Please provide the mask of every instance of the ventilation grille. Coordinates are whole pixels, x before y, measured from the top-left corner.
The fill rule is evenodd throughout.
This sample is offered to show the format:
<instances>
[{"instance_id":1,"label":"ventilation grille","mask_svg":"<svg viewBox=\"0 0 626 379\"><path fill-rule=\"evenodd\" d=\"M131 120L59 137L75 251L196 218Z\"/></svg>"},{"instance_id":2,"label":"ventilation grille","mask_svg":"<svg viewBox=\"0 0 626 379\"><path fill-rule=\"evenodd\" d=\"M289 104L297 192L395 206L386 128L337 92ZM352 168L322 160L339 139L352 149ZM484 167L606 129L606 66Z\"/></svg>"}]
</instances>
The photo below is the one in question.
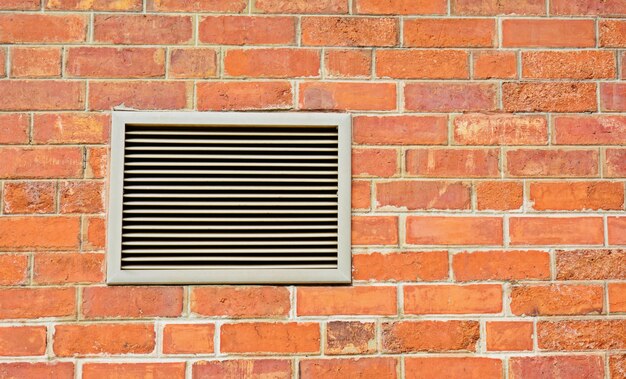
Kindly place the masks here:
<instances>
[{"instance_id":1,"label":"ventilation grille","mask_svg":"<svg viewBox=\"0 0 626 379\"><path fill-rule=\"evenodd\" d=\"M241 125L216 126L154 125L126 124L125 131L121 236L121 270L268 269L332 269L338 266L338 126L274 125L251 126Z\"/></svg>"}]
</instances>

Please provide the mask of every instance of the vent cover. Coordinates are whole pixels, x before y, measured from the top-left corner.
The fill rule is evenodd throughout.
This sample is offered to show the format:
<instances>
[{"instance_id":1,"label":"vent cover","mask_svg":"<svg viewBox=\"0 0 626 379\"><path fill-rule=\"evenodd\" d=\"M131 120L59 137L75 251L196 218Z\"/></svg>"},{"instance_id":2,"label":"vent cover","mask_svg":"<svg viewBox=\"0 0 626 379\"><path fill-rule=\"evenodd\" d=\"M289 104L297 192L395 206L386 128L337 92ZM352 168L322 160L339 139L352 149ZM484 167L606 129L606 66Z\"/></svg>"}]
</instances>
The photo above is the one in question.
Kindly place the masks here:
<instances>
[{"instance_id":1,"label":"vent cover","mask_svg":"<svg viewBox=\"0 0 626 379\"><path fill-rule=\"evenodd\" d=\"M108 252L108 283L326 283L351 282L350 248L350 119L348 115L300 113L231 113L113 112Z\"/></svg>"}]
</instances>

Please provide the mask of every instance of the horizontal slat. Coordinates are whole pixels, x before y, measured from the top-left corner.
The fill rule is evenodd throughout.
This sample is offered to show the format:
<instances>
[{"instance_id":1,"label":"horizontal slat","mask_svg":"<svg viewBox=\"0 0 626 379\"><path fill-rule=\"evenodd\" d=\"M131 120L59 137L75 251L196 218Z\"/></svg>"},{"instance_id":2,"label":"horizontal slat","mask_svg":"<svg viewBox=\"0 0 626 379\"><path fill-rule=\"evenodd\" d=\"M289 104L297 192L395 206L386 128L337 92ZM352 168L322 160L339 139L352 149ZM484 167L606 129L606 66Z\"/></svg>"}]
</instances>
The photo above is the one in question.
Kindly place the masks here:
<instances>
[{"instance_id":1,"label":"horizontal slat","mask_svg":"<svg viewBox=\"0 0 626 379\"><path fill-rule=\"evenodd\" d=\"M309 162L299 163L277 162L250 162L246 161L240 162L227 162L223 161L219 162L155 162L138 161L140 162L128 162L124 165L134 167L139 166L154 167L152 166L161 167L159 166L168 167L173 166L177 167L184 166L214 167L214 166L233 167L338 167L338 163L323 163Z\"/></svg>"},{"instance_id":2,"label":"horizontal slat","mask_svg":"<svg viewBox=\"0 0 626 379\"><path fill-rule=\"evenodd\" d=\"M128 151L212 151L233 151L233 146L127 146L124 148ZM278 147L274 146L272 147L246 147L245 150L250 151L287 152L337 152L339 148L323 147Z\"/></svg>"},{"instance_id":3,"label":"horizontal slat","mask_svg":"<svg viewBox=\"0 0 626 379\"><path fill-rule=\"evenodd\" d=\"M338 202L332 202L322 201L318 202L310 201L287 201L283 202L275 201L226 201L217 202L205 201L124 201L123 205L142 206L222 206L234 206L238 207L255 206L336 206Z\"/></svg>"},{"instance_id":4,"label":"horizontal slat","mask_svg":"<svg viewBox=\"0 0 626 379\"><path fill-rule=\"evenodd\" d=\"M130 265L122 265L121 269L148 270L197 270L228 269L253 270L261 268L265 270L276 269L329 269L336 268L338 265L328 264L308 264L304 265L300 264L270 265L271 264L263 265L172 265Z\"/></svg>"},{"instance_id":5,"label":"horizontal slat","mask_svg":"<svg viewBox=\"0 0 626 379\"><path fill-rule=\"evenodd\" d=\"M155 169L132 169L123 171L126 174L155 174L170 175L175 174L179 175L196 174L214 174L237 175L337 175L337 170L319 171L291 171L247 170L177 170Z\"/></svg>"},{"instance_id":6,"label":"horizontal slat","mask_svg":"<svg viewBox=\"0 0 626 379\"><path fill-rule=\"evenodd\" d=\"M183 214L308 214L337 214L336 210L329 209L317 210L319 209L308 210L270 209L251 210L247 209L148 209L130 210L124 209L123 214L174 214L178 213Z\"/></svg>"},{"instance_id":7,"label":"horizontal slat","mask_svg":"<svg viewBox=\"0 0 626 379\"><path fill-rule=\"evenodd\" d=\"M337 198L337 194L287 194L283 193L259 194L239 194L235 193L227 194L220 193L216 194L210 193L195 193L191 194L181 193L133 193L131 194L124 194L124 198L147 198L151 199L156 198L197 198L201 199L210 198L239 199L255 198L274 199L299 198Z\"/></svg>"},{"instance_id":8,"label":"horizontal slat","mask_svg":"<svg viewBox=\"0 0 626 379\"><path fill-rule=\"evenodd\" d=\"M309 183L336 183L338 180L331 178L232 178L216 177L208 178L170 177L142 177L140 178L124 178L125 182L195 182L203 183L205 182L214 183L226 182L259 183L275 183L282 182L280 183L293 182L300 183L304 182Z\"/></svg>"},{"instance_id":9,"label":"horizontal slat","mask_svg":"<svg viewBox=\"0 0 626 379\"><path fill-rule=\"evenodd\" d=\"M175 249L165 249L161 250L157 249L125 249L121 252L124 254L153 254L157 255L176 254L215 254L217 255L226 253L229 254L287 254L309 254L313 253L320 254L337 253L337 249L329 248L293 248L290 247L286 248L230 248L226 249L222 248L183 249L179 248Z\"/></svg>"},{"instance_id":10,"label":"horizontal slat","mask_svg":"<svg viewBox=\"0 0 626 379\"><path fill-rule=\"evenodd\" d=\"M175 136L293 136L297 137L304 136L337 136L338 132L323 132L311 133L295 131L297 132L261 132L239 131L234 130L225 132L223 131L192 131L188 130L174 131L167 131L144 129L146 130L127 131L126 134L136 136L154 135Z\"/></svg>"},{"instance_id":11,"label":"horizontal slat","mask_svg":"<svg viewBox=\"0 0 626 379\"><path fill-rule=\"evenodd\" d=\"M149 233L143 232L145 233L123 233L122 238L161 238L208 239L233 238L311 238L336 237L337 233L267 233L242 233L238 232L228 233L165 233L161 232Z\"/></svg>"},{"instance_id":12,"label":"horizontal slat","mask_svg":"<svg viewBox=\"0 0 626 379\"><path fill-rule=\"evenodd\" d=\"M251 160L281 160L285 161L302 160L337 160L336 154L326 155L273 155L245 154L245 151L229 149L234 154L126 154L124 158L131 159L213 159L228 159Z\"/></svg>"},{"instance_id":13,"label":"horizontal slat","mask_svg":"<svg viewBox=\"0 0 626 379\"><path fill-rule=\"evenodd\" d=\"M213 145L217 144L224 145L308 145L338 144L336 139L302 139L298 140L294 139L253 139L249 140L239 139L182 139L160 138L128 138L125 143L152 144L195 144Z\"/></svg>"},{"instance_id":14,"label":"horizontal slat","mask_svg":"<svg viewBox=\"0 0 626 379\"><path fill-rule=\"evenodd\" d=\"M265 186L261 185L257 186L238 186L240 185L222 186L218 185L212 186L191 186L169 185L153 185L149 186L135 185L123 186L123 188L129 190L208 190L255 190L253 191L270 190L297 191L311 191L334 190L338 190L338 186L317 186L313 187L309 186Z\"/></svg>"},{"instance_id":15,"label":"horizontal slat","mask_svg":"<svg viewBox=\"0 0 626 379\"><path fill-rule=\"evenodd\" d=\"M259 225L255 226L245 225L193 225L171 224L166 225L127 225L123 226L122 230L141 230L145 229L154 230L319 230L336 229L337 225L335 224L321 225Z\"/></svg>"},{"instance_id":16,"label":"horizontal slat","mask_svg":"<svg viewBox=\"0 0 626 379\"><path fill-rule=\"evenodd\" d=\"M226 261L227 262L231 261L236 262L271 262L275 261L294 262L302 261L323 262L336 262L338 257L325 257L321 256L315 257L316 256L306 257L271 257L259 256L255 257L243 256L228 256L226 257L130 257L122 258L122 261L127 262L175 262L179 261L208 262Z\"/></svg>"},{"instance_id":17,"label":"horizontal slat","mask_svg":"<svg viewBox=\"0 0 626 379\"><path fill-rule=\"evenodd\" d=\"M273 222L337 222L338 219L333 217L309 217L305 218L289 217L258 217L254 218L250 217L125 217L122 221L139 222L258 222L263 224Z\"/></svg>"},{"instance_id":18,"label":"horizontal slat","mask_svg":"<svg viewBox=\"0 0 626 379\"><path fill-rule=\"evenodd\" d=\"M259 241L124 241L121 245L130 246L176 246L180 245L191 246L234 246L247 245L278 246L280 245L285 246L296 245L303 246L301 245L322 246L334 246L338 242L334 241Z\"/></svg>"}]
</instances>

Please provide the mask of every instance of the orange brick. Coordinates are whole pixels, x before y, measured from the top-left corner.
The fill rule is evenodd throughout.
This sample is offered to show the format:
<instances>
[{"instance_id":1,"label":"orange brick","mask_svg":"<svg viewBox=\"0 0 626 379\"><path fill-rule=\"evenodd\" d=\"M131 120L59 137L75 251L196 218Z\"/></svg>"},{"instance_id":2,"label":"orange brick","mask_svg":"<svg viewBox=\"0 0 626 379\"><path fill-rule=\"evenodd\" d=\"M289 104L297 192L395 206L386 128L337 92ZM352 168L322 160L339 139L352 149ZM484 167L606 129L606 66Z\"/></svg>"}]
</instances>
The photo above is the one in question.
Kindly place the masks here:
<instances>
[{"instance_id":1,"label":"orange brick","mask_svg":"<svg viewBox=\"0 0 626 379\"><path fill-rule=\"evenodd\" d=\"M522 53L522 75L524 78L539 79L610 79L616 77L616 65L615 54L610 51L527 51Z\"/></svg>"},{"instance_id":2,"label":"orange brick","mask_svg":"<svg viewBox=\"0 0 626 379\"><path fill-rule=\"evenodd\" d=\"M29 263L29 257L26 255L2 254L0 257L0 285L14 285L25 284L28 280L27 276Z\"/></svg>"},{"instance_id":3,"label":"orange brick","mask_svg":"<svg viewBox=\"0 0 626 379\"><path fill-rule=\"evenodd\" d=\"M33 282L39 284L57 284L80 283L102 283L105 279L105 255L98 253L38 253L34 255L33 272Z\"/></svg>"},{"instance_id":4,"label":"orange brick","mask_svg":"<svg viewBox=\"0 0 626 379\"><path fill-rule=\"evenodd\" d=\"M231 49L226 51L226 55L224 59L224 72L225 76L240 77L286 78L297 77L319 77L320 73L320 51L312 49L292 49L278 48L276 49Z\"/></svg>"},{"instance_id":5,"label":"orange brick","mask_svg":"<svg viewBox=\"0 0 626 379\"><path fill-rule=\"evenodd\" d=\"M619 149L606 149L605 155L606 159L604 163L604 177L626 177L626 149Z\"/></svg>"},{"instance_id":6,"label":"orange brick","mask_svg":"<svg viewBox=\"0 0 626 379\"><path fill-rule=\"evenodd\" d=\"M461 115L454 118L454 137L455 143L462 145L546 145L548 140L548 130L546 118L541 116L492 115Z\"/></svg>"},{"instance_id":7,"label":"orange brick","mask_svg":"<svg viewBox=\"0 0 626 379\"><path fill-rule=\"evenodd\" d=\"M408 83L404 85L405 109L409 111L426 112L483 112L492 111L497 108L496 101L496 88L493 84L473 83Z\"/></svg>"},{"instance_id":8,"label":"orange brick","mask_svg":"<svg viewBox=\"0 0 626 379\"><path fill-rule=\"evenodd\" d=\"M408 216L406 220L406 241L408 244L427 245L502 245L503 241L502 228L502 219L497 217L472 217L468 216L460 217L432 216Z\"/></svg>"},{"instance_id":9,"label":"orange brick","mask_svg":"<svg viewBox=\"0 0 626 379\"><path fill-rule=\"evenodd\" d=\"M537 324L537 334L539 350L562 351L606 350L623 350L626 346L626 320L622 319L611 319L599 320L564 320L551 322L549 321L539 321Z\"/></svg>"},{"instance_id":10,"label":"orange brick","mask_svg":"<svg viewBox=\"0 0 626 379\"><path fill-rule=\"evenodd\" d=\"M79 246L79 235L80 221L78 217L65 217L55 216L45 217L17 216L15 217L4 217L0 219L0 249L7 251L42 250L56 250L77 249Z\"/></svg>"},{"instance_id":11,"label":"orange brick","mask_svg":"<svg viewBox=\"0 0 626 379\"><path fill-rule=\"evenodd\" d=\"M301 21L301 40L303 45L308 46L394 46L398 43L398 23L396 19L392 18L371 18L349 17L303 17Z\"/></svg>"},{"instance_id":12,"label":"orange brick","mask_svg":"<svg viewBox=\"0 0 626 379\"><path fill-rule=\"evenodd\" d=\"M185 362L174 362L172 363L85 363L82 367L83 379L116 379L129 378L180 379L185 378Z\"/></svg>"},{"instance_id":13,"label":"orange brick","mask_svg":"<svg viewBox=\"0 0 626 379\"><path fill-rule=\"evenodd\" d=\"M33 142L41 144L52 144L63 143L76 144L80 143L91 144L101 144L109 141L110 116L106 114L94 113L63 113L61 114L35 114L33 126Z\"/></svg>"},{"instance_id":14,"label":"orange brick","mask_svg":"<svg viewBox=\"0 0 626 379\"><path fill-rule=\"evenodd\" d=\"M614 244L618 245L622 244L626 244L626 217L608 217L608 240L609 244Z\"/></svg>"},{"instance_id":15,"label":"orange brick","mask_svg":"<svg viewBox=\"0 0 626 379\"><path fill-rule=\"evenodd\" d=\"M397 314L396 296L396 288L380 286L372 287L363 286L359 287L299 287L297 290L297 313L300 316L327 315L393 315Z\"/></svg>"},{"instance_id":16,"label":"orange brick","mask_svg":"<svg viewBox=\"0 0 626 379\"><path fill-rule=\"evenodd\" d=\"M487 351L531 351L533 348L533 322L486 322L486 332L487 336L486 341Z\"/></svg>"},{"instance_id":17,"label":"orange brick","mask_svg":"<svg viewBox=\"0 0 626 379\"><path fill-rule=\"evenodd\" d=\"M495 20L491 19L465 18L438 18L434 19L420 18L408 19L404 21L404 46L411 47L493 47L496 39L496 27Z\"/></svg>"},{"instance_id":18,"label":"orange brick","mask_svg":"<svg viewBox=\"0 0 626 379\"><path fill-rule=\"evenodd\" d=\"M95 1L91 0L86 1L84 0L45 0L45 5L46 9L59 10L85 10L108 11L138 11L142 10L142 0L122 0L118 1L96 0Z\"/></svg>"},{"instance_id":19,"label":"orange brick","mask_svg":"<svg viewBox=\"0 0 626 379\"><path fill-rule=\"evenodd\" d=\"M369 181L353 181L351 191L351 205L352 209L369 209L371 205L370 203L371 195L371 185Z\"/></svg>"},{"instance_id":20,"label":"orange brick","mask_svg":"<svg viewBox=\"0 0 626 379\"><path fill-rule=\"evenodd\" d=\"M65 68L65 74L70 77L99 78L153 78L164 77L165 73L165 50L160 48L122 48L100 47L76 47L68 49Z\"/></svg>"},{"instance_id":21,"label":"orange brick","mask_svg":"<svg viewBox=\"0 0 626 379\"><path fill-rule=\"evenodd\" d=\"M58 288L49 287L45 288L6 288L0 290L0 319L31 319L47 317L62 317L75 316L76 310L76 290L73 288Z\"/></svg>"},{"instance_id":22,"label":"orange brick","mask_svg":"<svg viewBox=\"0 0 626 379\"><path fill-rule=\"evenodd\" d=\"M620 210L624 209L624 184L617 182L535 182L530 184L530 200L533 204L533 209L538 210Z\"/></svg>"},{"instance_id":23,"label":"orange brick","mask_svg":"<svg viewBox=\"0 0 626 379\"><path fill-rule=\"evenodd\" d=\"M0 9L5 10L36 10L40 9L40 4L41 0L4 0L0 5Z\"/></svg>"},{"instance_id":24,"label":"orange brick","mask_svg":"<svg viewBox=\"0 0 626 379\"><path fill-rule=\"evenodd\" d=\"M559 116L554 119L554 127L555 129L554 140L556 144L577 145L626 145L626 117L620 116Z\"/></svg>"},{"instance_id":25,"label":"orange brick","mask_svg":"<svg viewBox=\"0 0 626 379\"><path fill-rule=\"evenodd\" d=\"M502 286L495 284L491 285L426 285L404 286L404 310L405 314L474 314L497 313L502 312Z\"/></svg>"},{"instance_id":26,"label":"orange brick","mask_svg":"<svg viewBox=\"0 0 626 379\"><path fill-rule=\"evenodd\" d=\"M502 21L502 47L595 47L595 26L593 20L580 20L572 19L564 20L542 19L506 19Z\"/></svg>"},{"instance_id":27,"label":"orange brick","mask_svg":"<svg viewBox=\"0 0 626 379\"><path fill-rule=\"evenodd\" d=\"M626 250L597 249L589 250L556 250L556 277L560 280L621 280L626 279ZM611 221L618 218L609 218L609 240L611 235Z\"/></svg>"},{"instance_id":28,"label":"orange brick","mask_svg":"<svg viewBox=\"0 0 626 379\"><path fill-rule=\"evenodd\" d=\"M599 314L603 312L603 290L602 286L596 285L569 285L554 284L550 285L536 285L516 286L511 289L510 299L511 312L516 315L536 316L557 315L572 315Z\"/></svg>"},{"instance_id":29,"label":"orange brick","mask_svg":"<svg viewBox=\"0 0 626 379\"><path fill-rule=\"evenodd\" d=\"M353 255L353 280L381 281L431 281L444 280L448 278L448 255L446 251L434 251L430 252L406 252L359 254Z\"/></svg>"},{"instance_id":30,"label":"orange brick","mask_svg":"<svg viewBox=\"0 0 626 379\"><path fill-rule=\"evenodd\" d=\"M93 38L95 42L118 44L188 44L192 42L192 18L188 16L137 15L96 15L94 19L93 28Z\"/></svg>"},{"instance_id":31,"label":"orange brick","mask_svg":"<svg viewBox=\"0 0 626 379\"><path fill-rule=\"evenodd\" d=\"M164 12L228 12L239 13L244 11L247 6L247 2L244 0L218 0L214 1L192 0L147 0L147 9L151 11Z\"/></svg>"},{"instance_id":32,"label":"orange brick","mask_svg":"<svg viewBox=\"0 0 626 379\"><path fill-rule=\"evenodd\" d=\"M104 191L104 183L97 181L66 181L60 183L59 193L60 209L60 213L99 213L104 212L105 208Z\"/></svg>"},{"instance_id":33,"label":"orange brick","mask_svg":"<svg viewBox=\"0 0 626 379\"><path fill-rule=\"evenodd\" d=\"M4 195L3 200L3 211L8 214L33 213L54 213L55 209L55 202L56 184L53 182L40 182L31 181L27 182L5 182L3 190Z\"/></svg>"},{"instance_id":34,"label":"orange brick","mask_svg":"<svg viewBox=\"0 0 626 379\"><path fill-rule=\"evenodd\" d=\"M30 117L28 114L2 114L0 117L0 144L27 144L29 139Z\"/></svg>"},{"instance_id":35,"label":"orange brick","mask_svg":"<svg viewBox=\"0 0 626 379\"><path fill-rule=\"evenodd\" d=\"M395 216L352 216L352 245L398 245L398 218Z\"/></svg>"},{"instance_id":36,"label":"orange brick","mask_svg":"<svg viewBox=\"0 0 626 379\"><path fill-rule=\"evenodd\" d=\"M0 77L5 77L7 73L7 67L6 63L7 59L7 49L3 48L0 48Z\"/></svg>"},{"instance_id":37,"label":"orange brick","mask_svg":"<svg viewBox=\"0 0 626 379\"><path fill-rule=\"evenodd\" d=\"M172 81L168 82L158 81L123 81L121 82L91 82L89 85L89 105L91 110L110 110L115 107L120 106L128 107L138 109L156 110L161 109L170 109L174 110L179 109L190 108L191 84L180 81Z\"/></svg>"},{"instance_id":38,"label":"orange brick","mask_svg":"<svg viewBox=\"0 0 626 379\"><path fill-rule=\"evenodd\" d=\"M291 360L283 359L256 359L254 360L234 360L212 361L201 361L193 363L193 379L228 378L235 378L245 373L247 379L263 379L267 378L278 379L292 379L292 367Z\"/></svg>"},{"instance_id":39,"label":"orange brick","mask_svg":"<svg viewBox=\"0 0 626 379\"><path fill-rule=\"evenodd\" d=\"M369 378L392 379L397 378L397 371L399 364L397 358L387 357L375 357L371 358L347 359L309 359L300 361L300 378L305 379L330 379L337 378L338 374L346 377L357 378Z\"/></svg>"},{"instance_id":40,"label":"orange brick","mask_svg":"<svg viewBox=\"0 0 626 379\"><path fill-rule=\"evenodd\" d=\"M622 283L609 283L608 286L609 310L612 313L622 313L626 312L626 284Z\"/></svg>"},{"instance_id":41,"label":"orange brick","mask_svg":"<svg viewBox=\"0 0 626 379\"><path fill-rule=\"evenodd\" d=\"M475 252L463 252L453 255L452 267L456 281L461 281L496 280L503 281L526 280L546 280L550 279L550 256L548 252L538 251L479 251Z\"/></svg>"},{"instance_id":42,"label":"orange brick","mask_svg":"<svg viewBox=\"0 0 626 379\"><path fill-rule=\"evenodd\" d=\"M415 15L438 14L446 14L448 10L447 3L445 0L412 1L408 0L391 0L387 1L367 0L356 0L354 4L357 14L374 14L397 15Z\"/></svg>"},{"instance_id":43,"label":"orange brick","mask_svg":"<svg viewBox=\"0 0 626 379\"><path fill-rule=\"evenodd\" d=\"M476 345L480 336L478 321L463 321L459 320L443 321L423 321L410 321L384 322L382 325L382 346L383 352L390 353L429 352L466 351L472 352L476 350ZM423 338L423 336L428 336L428 338Z\"/></svg>"},{"instance_id":44,"label":"orange brick","mask_svg":"<svg viewBox=\"0 0 626 379\"><path fill-rule=\"evenodd\" d=\"M401 116L357 116L353 117L353 141L358 144L373 145L442 145L447 143L447 117L443 116L417 116L403 115Z\"/></svg>"},{"instance_id":45,"label":"orange brick","mask_svg":"<svg viewBox=\"0 0 626 379\"><path fill-rule=\"evenodd\" d=\"M326 345L324 350L326 355L370 354L373 354L376 350L376 326L374 322L344 321L329 321L326 326Z\"/></svg>"},{"instance_id":46,"label":"orange brick","mask_svg":"<svg viewBox=\"0 0 626 379\"><path fill-rule=\"evenodd\" d=\"M602 357L597 355L577 355L575 356L547 356L525 357L511 357L509 363L509 378L514 379L537 378L547 377L552 378L573 379L577 378L600 379L604 378L604 365Z\"/></svg>"},{"instance_id":47,"label":"orange brick","mask_svg":"<svg viewBox=\"0 0 626 379\"><path fill-rule=\"evenodd\" d=\"M294 322L284 323L271 323L248 323L224 324L221 328L221 353L249 353L253 354L272 353L320 353L320 326L316 323L298 323Z\"/></svg>"},{"instance_id":48,"label":"orange brick","mask_svg":"<svg viewBox=\"0 0 626 379\"><path fill-rule=\"evenodd\" d=\"M392 110L396 109L396 83L374 82L304 82L300 84L299 108L303 110L348 110L359 111L374 110L379 111Z\"/></svg>"},{"instance_id":49,"label":"orange brick","mask_svg":"<svg viewBox=\"0 0 626 379\"><path fill-rule=\"evenodd\" d=\"M551 1L551 13L557 15L626 15L626 4L619 0L589 0L579 1L557 0Z\"/></svg>"},{"instance_id":50,"label":"orange brick","mask_svg":"<svg viewBox=\"0 0 626 379\"><path fill-rule=\"evenodd\" d=\"M107 171L108 151L107 147L88 147L87 152L85 174L85 178L101 178L105 177Z\"/></svg>"},{"instance_id":51,"label":"orange brick","mask_svg":"<svg viewBox=\"0 0 626 379\"><path fill-rule=\"evenodd\" d=\"M74 379L74 363L70 362L45 362L41 363L19 362L13 363L0 363L0 376L7 378L38 378L61 379Z\"/></svg>"},{"instance_id":52,"label":"orange brick","mask_svg":"<svg viewBox=\"0 0 626 379\"><path fill-rule=\"evenodd\" d=\"M82 313L87 318L99 318L122 317L128 318L155 317L175 317L181 315L183 308L183 289L179 287L134 287L127 286L123 287L87 287L83 289L82 298Z\"/></svg>"},{"instance_id":53,"label":"orange brick","mask_svg":"<svg viewBox=\"0 0 626 379\"><path fill-rule=\"evenodd\" d=\"M542 149L518 149L508 151L506 156L507 164L507 175L517 177L592 177L598 175L598 154L597 150L572 150L554 149L550 150Z\"/></svg>"},{"instance_id":54,"label":"orange brick","mask_svg":"<svg viewBox=\"0 0 626 379\"><path fill-rule=\"evenodd\" d=\"M216 50L207 48L177 48L170 51L168 75L172 78L201 79L215 77L217 76L217 54Z\"/></svg>"},{"instance_id":55,"label":"orange brick","mask_svg":"<svg viewBox=\"0 0 626 379\"><path fill-rule=\"evenodd\" d=\"M471 0L453 0L451 3L452 14L465 15L473 15L490 16L507 14L522 15L545 15L546 11L545 0L526 0L522 1L516 0L483 0L479 1Z\"/></svg>"},{"instance_id":56,"label":"orange brick","mask_svg":"<svg viewBox=\"0 0 626 379\"><path fill-rule=\"evenodd\" d=\"M227 15L222 16L206 16L201 18L199 26L199 41L203 43L219 45L294 45L296 41L296 21L294 17L235 16Z\"/></svg>"},{"instance_id":57,"label":"orange brick","mask_svg":"<svg viewBox=\"0 0 626 379\"><path fill-rule=\"evenodd\" d=\"M372 51L369 49L334 49L330 50L326 50L324 57L325 63L324 62L326 76L334 78L355 77L364 77L366 78L371 76L372 60Z\"/></svg>"},{"instance_id":58,"label":"orange brick","mask_svg":"<svg viewBox=\"0 0 626 379\"><path fill-rule=\"evenodd\" d=\"M153 324L139 323L116 324L110 323L101 323L99 324L64 324L56 325L53 348L55 354L60 357L82 356L90 355L148 354L154 351L156 335Z\"/></svg>"},{"instance_id":59,"label":"orange brick","mask_svg":"<svg viewBox=\"0 0 626 379\"><path fill-rule=\"evenodd\" d=\"M243 286L211 286L209 287L193 287L191 294L191 311L196 314L204 316L227 316L231 318L284 317L288 316L290 309L290 293L286 287L275 287L265 286L261 287Z\"/></svg>"},{"instance_id":60,"label":"orange brick","mask_svg":"<svg viewBox=\"0 0 626 379\"><path fill-rule=\"evenodd\" d=\"M505 111L512 112L577 112L596 111L598 107L596 93L596 84L584 82L510 82L508 83L503 83L503 107Z\"/></svg>"},{"instance_id":61,"label":"orange brick","mask_svg":"<svg viewBox=\"0 0 626 379\"><path fill-rule=\"evenodd\" d=\"M395 211L401 210L436 209L470 209L470 187L468 183L459 182L402 180L404 181L376 182L376 208L379 209Z\"/></svg>"},{"instance_id":62,"label":"orange brick","mask_svg":"<svg viewBox=\"0 0 626 379\"><path fill-rule=\"evenodd\" d=\"M397 151L394 149L352 149L352 176L371 177L391 177L397 175L399 169L398 164Z\"/></svg>"},{"instance_id":63,"label":"orange brick","mask_svg":"<svg viewBox=\"0 0 626 379\"><path fill-rule=\"evenodd\" d=\"M296 14L307 13L333 14L348 13L348 4L346 0L293 0L289 1L279 0L255 0L254 6L256 12L265 13L292 13Z\"/></svg>"},{"instance_id":64,"label":"orange brick","mask_svg":"<svg viewBox=\"0 0 626 379\"><path fill-rule=\"evenodd\" d=\"M603 222L602 218L596 217L513 217L509 219L510 241L512 245L593 245L602 244L604 239L603 230Z\"/></svg>"},{"instance_id":65,"label":"orange brick","mask_svg":"<svg viewBox=\"0 0 626 379\"><path fill-rule=\"evenodd\" d=\"M473 77L476 79L512 79L517 77L517 57L514 52L500 51L481 51L473 53Z\"/></svg>"},{"instance_id":66,"label":"orange brick","mask_svg":"<svg viewBox=\"0 0 626 379\"><path fill-rule=\"evenodd\" d=\"M606 111L612 111L621 112L626 111L626 86L622 83L601 83L600 88L600 96L601 110Z\"/></svg>"},{"instance_id":67,"label":"orange brick","mask_svg":"<svg viewBox=\"0 0 626 379\"><path fill-rule=\"evenodd\" d=\"M599 31L600 35L599 39L599 45L603 47L626 47L626 22L623 20L599 20Z\"/></svg>"},{"instance_id":68,"label":"orange brick","mask_svg":"<svg viewBox=\"0 0 626 379\"><path fill-rule=\"evenodd\" d=\"M0 356L31 356L44 355L46 348L46 326L9 326L7 327L0 327Z\"/></svg>"},{"instance_id":69,"label":"orange brick","mask_svg":"<svg viewBox=\"0 0 626 379\"><path fill-rule=\"evenodd\" d=\"M56 47L36 48L12 47L11 52L11 67L10 76L16 78L32 78L57 77L61 77L61 49Z\"/></svg>"},{"instance_id":70,"label":"orange brick","mask_svg":"<svg viewBox=\"0 0 626 379\"><path fill-rule=\"evenodd\" d=\"M168 354L214 354L214 336L215 326L212 324L170 324L164 326L163 333L163 353Z\"/></svg>"},{"instance_id":71,"label":"orange brick","mask_svg":"<svg viewBox=\"0 0 626 379\"><path fill-rule=\"evenodd\" d=\"M293 107L293 92L291 84L287 81L269 82L235 81L233 82L206 82L197 84L197 106L198 110L242 110L271 109L289 109Z\"/></svg>"},{"instance_id":72,"label":"orange brick","mask_svg":"<svg viewBox=\"0 0 626 379\"><path fill-rule=\"evenodd\" d=\"M461 177L465 178L470 177L495 177L499 176L499 151L496 149L462 149L436 148L434 149L412 149L406 151L406 170L407 174L412 176L435 177Z\"/></svg>"},{"instance_id":73,"label":"orange brick","mask_svg":"<svg viewBox=\"0 0 626 379\"><path fill-rule=\"evenodd\" d=\"M501 181L484 181L476 184L475 193L476 191L477 205L477 210L518 210L522 207L523 201L523 185L521 182Z\"/></svg>"},{"instance_id":74,"label":"orange brick","mask_svg":"<svg viewBox=\"0 0 626 379\"><path fill-rule=\"evenodd\" d=\"M84 109L85 103L85 84L81 82L77 81L45 80L4 80L0 82L0 91L3 95L3 101L0 110L80 110Z\"/></svg>"},{"instance_id":75,"label":"orange brick","mask_svg":"<svg viewBox=\"0 0 626 379\"><path fill-rule=\"evenodd\" d=\"M426 358L418 357L407 357L405 360L405 379L433 378L445 378L484 379L498 379L502 377L502 361L498 359L472 357L436 358L430 357Z\"/></svg>"},{"instance_id":76,"label":"orange brick","mask_svg":"<svg viewBox=\"0 0 626 379\"><path fill-rule=\"evenodd\" d=\"M611 378L618 378L622 376L626 375L626 354L621 355L611 355L609 360L610 368L610 372Z\"/></svg>"},{"instance_id":77,"label":"orange brick","mask_svg":"<svg viewBox=\"0 0 626 379\"><path fill-rule=\"evenodd\" d=\"M73 15L69 14L61 15L37 13L8 13L0 15L0 43L7 43L11 44L20 43L65 43L84 42L86 38L88 18L82 15Z\"/></svg>"},{"instance_id":78,"label":"orange brick","mask_svg":"<svg viewBox=\"0 0 626 379\"><path fill-rule=\"evenodd\" d=\"M376 75L383 78L412 79L465 79L469 78L469 72L468 53L463 51L455 50L437 50L433 51L421 50L378 50L376 53ZM415 62L421 62L417 66Z\"/></svg>"},{"instance_id":79,"label":"orange brick","mask_svg":"<svg viewBox=\"0 0 626 379\"><path fill-rule=\"evenodd\" d=\"M85 222L83 226L83 249L105 249L106 240L106 230L105 219L100 217L86 217Z\"/></svg>"}]
</instances>

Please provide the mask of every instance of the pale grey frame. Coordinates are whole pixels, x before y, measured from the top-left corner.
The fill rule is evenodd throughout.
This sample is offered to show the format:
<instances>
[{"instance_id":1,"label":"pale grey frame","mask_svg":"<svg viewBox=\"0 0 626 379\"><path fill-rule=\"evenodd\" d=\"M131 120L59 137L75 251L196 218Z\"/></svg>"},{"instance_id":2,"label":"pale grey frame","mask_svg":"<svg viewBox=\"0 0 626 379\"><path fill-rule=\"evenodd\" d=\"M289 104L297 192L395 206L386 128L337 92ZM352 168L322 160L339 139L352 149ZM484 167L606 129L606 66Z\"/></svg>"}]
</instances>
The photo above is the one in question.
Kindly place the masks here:
<instances>
[{"instance_id":1,"label":"pale grey frame","mask_svg":"<svg viewBox=\"0 0 626 379\"><path fill-rule=\"evenodd\" d=\"M342 283L351 283L351 116L347 114L327 113L296 113L206 112L151 112L113 111L112 115L110 171L107 240L107 283L112 284L254 284ZM204 124L219 125L337 125L339 146L338 164L338 269L312 269L248 270L121 270L121 231L125 124L184 125L200 125Z\"/></svg>"}]
</instances>

